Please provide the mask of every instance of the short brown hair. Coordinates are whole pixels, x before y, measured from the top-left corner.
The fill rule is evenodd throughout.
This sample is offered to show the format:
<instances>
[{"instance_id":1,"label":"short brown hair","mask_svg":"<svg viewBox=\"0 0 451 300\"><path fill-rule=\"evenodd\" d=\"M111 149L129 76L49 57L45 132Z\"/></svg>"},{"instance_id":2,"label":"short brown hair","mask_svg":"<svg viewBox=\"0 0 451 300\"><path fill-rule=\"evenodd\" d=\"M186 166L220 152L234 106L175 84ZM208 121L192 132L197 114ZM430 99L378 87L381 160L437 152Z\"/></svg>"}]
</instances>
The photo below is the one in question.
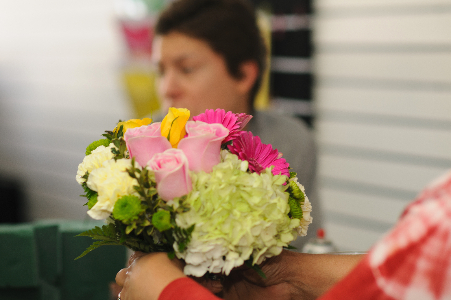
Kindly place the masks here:
<instances>
[{"instance_id":1,"label":"short brown hair","mask_svg":"<svg viewBox=\"0 0 451 300\"><path fill-rule=\"evenodd\" d=\"M174 2L160 15L155 28L157 35L165 35L175 31L207 42L213 50L224 58L228 71L232 77L239 79L243 76L240 69L242 63L248 61L255 61L259 69L259 73L256 81L250 92L250 105L252 106L261 83L266 61L266 49L265 44L258 27L255 10L250 3L245 0L179 0Z\"/></svg>"}]
</instances>

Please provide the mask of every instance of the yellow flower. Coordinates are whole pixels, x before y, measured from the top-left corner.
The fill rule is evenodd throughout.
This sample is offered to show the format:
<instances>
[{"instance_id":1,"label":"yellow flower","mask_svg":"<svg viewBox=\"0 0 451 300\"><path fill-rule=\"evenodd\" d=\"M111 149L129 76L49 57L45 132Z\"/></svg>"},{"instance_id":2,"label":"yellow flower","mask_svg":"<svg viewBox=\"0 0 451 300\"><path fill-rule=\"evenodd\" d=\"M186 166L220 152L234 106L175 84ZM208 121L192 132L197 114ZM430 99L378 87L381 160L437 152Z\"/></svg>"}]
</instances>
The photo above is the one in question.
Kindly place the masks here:
<instances>
[{"instance_id":1,"label":"yellow flower","mask_svg":"<svg viewBox=\"0 0 451 300\"><path fill-rule=\"evenodd\" d=\"M184 137L186 133L185 126L190 116L190 112L188 109L180 108L179 109L171 107L168 113L165 117L161 123L161 132L162 136L167 137L173 148L176 148L180 140Z\"/></svg>"},{"instance_id":2,"label":"yellow flower","mask_svg":"<svg viewBox=\"0 0 451 300\"><path fill-rule=\"evenodd\" d=\"M152 119L148 118L143 118L142 120L140 119L131 119L127 121L119 122L114 130L114 132L117 132L119 129L122 124L123 126L123 133L125 133L128 129L137 127L141 127L141 126L150 124L152 121Z\"/></svg>"}]
</instances>

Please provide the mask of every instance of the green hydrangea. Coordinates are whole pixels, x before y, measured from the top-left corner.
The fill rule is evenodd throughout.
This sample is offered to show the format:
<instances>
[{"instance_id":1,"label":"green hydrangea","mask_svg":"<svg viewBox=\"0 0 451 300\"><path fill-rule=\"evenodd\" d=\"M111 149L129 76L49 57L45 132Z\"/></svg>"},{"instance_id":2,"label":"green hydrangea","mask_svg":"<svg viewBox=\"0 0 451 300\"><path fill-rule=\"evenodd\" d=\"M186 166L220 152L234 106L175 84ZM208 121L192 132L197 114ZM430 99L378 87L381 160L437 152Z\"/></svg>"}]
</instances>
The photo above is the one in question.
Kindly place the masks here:
<instances>
[{"instance_id":1,"label":"green hydrangea","mask_svg":"<svg viewBox=\"0 0 451 300\"><path fill-rule=\"evenodd\" d=\"M92 153L91 152L100 146L104 146L107 147L111 142L110 140L106 139L101 139L96 141L95 141L90 144L86 149L86 154L84 155L88 155Z\"/></svg>"},{"instance_id":2,"label":"green hydrangea","mask_svg":"<svg viewBox=\"0 0 451 300\"><path fill-rule=\"evenodd\" d=\"M114 218L118 220L131 220L136 219L143 210L141 206L141 200L136 196L130 195L126 195L128 196L123 196L117 200L114 206L112 214Z\"/></svg>"},{"instance_id":3,"label":"green hydrangea","mask_svg":"<svg viewBox=\"0 0 451 300\"><path fill-rule=\"evenodd\" d=\"M270 168L260 174L246 172L247 164L238 159L236 155L224 153L223 161L214 167L211 173L200 172L191 174L193 181L193 189L184 202L191 207L190 211L176 215L176 222L178 226L185 228L196 223L188 249L183 253L176 253L180 258L184 258L186 262L185 273L201 277L207 271L215 273L221 272L228 274L232 268L242 265L252 255L254 263L261 263L265 258L280 254L283 248L297 237L296 228L301 222L297 219L291 219L288 215L290 208L288 204L288 193L284 184L289 177L282 175L272 175Z\"/></svg>"}]
</instances>

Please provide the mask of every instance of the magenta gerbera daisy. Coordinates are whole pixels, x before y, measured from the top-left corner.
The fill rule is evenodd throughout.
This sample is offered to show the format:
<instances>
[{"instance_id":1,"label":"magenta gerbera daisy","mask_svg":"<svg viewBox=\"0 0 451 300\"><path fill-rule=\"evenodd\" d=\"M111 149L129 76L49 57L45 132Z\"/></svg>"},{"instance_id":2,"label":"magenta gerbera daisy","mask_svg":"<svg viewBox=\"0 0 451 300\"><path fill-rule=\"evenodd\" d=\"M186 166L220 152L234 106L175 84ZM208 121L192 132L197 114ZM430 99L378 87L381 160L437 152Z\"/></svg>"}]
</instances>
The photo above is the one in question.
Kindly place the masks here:
<instances>
[{"instance_id":1,"label":"magenta gerbera daisy","mask_svg":"<svg viewBox=\"0 0 451 300\"><path fill-rule=\"evenodd\" d=\"M252 117L253 116L242 113L232 113L230 110L226 113L224 109L217 109L215 110L211 109L207 109L204 113L193 117L193 121L200 121L211 124L216 123L221 124L229 130L229 135L224 139L222 143L225 143L229 141L233 140L240 135L241 130L245 127Z\"/></svg>"},{"instance_id":2,"label":"magenta gerbera daisy","mask_svg":"<svg viewBox=\"0 0 451 300\"><path fill-rule=\"evenodd\" d=\"M253 136L252 132L243 131L237 138L233 140L233 144L228 146L230 152L237 155L241 160L245 160L249 162L249 171L260 173L267 168L274 165L272 172L275 175L285 175L289 176L289 165L279 152L277 149L273 149L271 144L263 144L258 136Z\"/></svg>"}]
</instances>

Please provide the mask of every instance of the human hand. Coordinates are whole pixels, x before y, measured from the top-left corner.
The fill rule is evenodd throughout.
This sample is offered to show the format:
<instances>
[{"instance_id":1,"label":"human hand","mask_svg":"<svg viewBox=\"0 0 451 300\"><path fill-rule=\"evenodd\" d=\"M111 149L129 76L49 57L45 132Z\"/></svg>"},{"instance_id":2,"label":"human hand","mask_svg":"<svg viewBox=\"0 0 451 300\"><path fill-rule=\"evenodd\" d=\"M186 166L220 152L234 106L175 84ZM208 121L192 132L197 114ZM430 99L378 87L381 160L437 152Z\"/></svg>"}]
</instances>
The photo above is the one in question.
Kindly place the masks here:
<instances>
[{"instance_id":1,"label":"human hand","mask_svg":"<svg viewBox=\"0 0 451 300\"><path fill-rule=\"evenodd\" d=\"M267 260L259 266L266 275L265 279L260 276L255 270L250 268L246 265L233 269L228 276L218 275L218 280L213 280L206 276L198 278L193 277L193 279L219 297L229 300L250 299L279 299L283 300L288 299L305 299L298 297L300 293L299 289L294 282L289 281L289 270L285 264L293 252L287 251L280 255Z\"/></svg>"},{"instance_id":2,"label":"human hand","mask_svg":"<svg viewBox=\"0 0 451 300\"><path fill-rule=\"evenodd\" d=\"M169 259L167 253L155 253L147 254L140 252L135 252L129 259L128 267L119 271L116 276L116 283L122 287L121 296L121 300L157 300L160 294L166 286L174 280L185 276L183 272L183 263L177 259Z\"/></svg>"},{"instance_id":3,"label":"human hand","mask_svg":"<svg viewBox=\"0 0 451 300\"><path fill-rule=\"evenodd\" d=\"M221 281L208 280L204 277L194 279L219 297L227 300L256 299L278 299L282 300L297 299L309 300L316 299L346 275L362 259L363 255L340 255L318 254L306 254L283 250L281 254L265 261L260 266L267 279L260 277L255 270L244 266L235 269ZM117 283L124 288L121 293L121 300L156 300L164 288L172 281L185 276L183 272L183 262L176 259L170 260L165 253L145 254L137 251L130 259L129 267L121 270L116 277Z\"/></svg>"},{"instance_id":4,"label":"human hand","mask_svg":"<svg viewBox=\"0 0 451 300\"><path fill-rule=\"evenodd\" d=\"M280 300L297 299L309 300L318 298L321 295L347 274L361 259L363 255L332 255L306 254L283 250L281 254L265 261L260 267L267 277L264 279L254 270L244 266L232 270L229 276L224 277L222 281L217 281L213 282L203 279L197 281L220 297L227 300L256 299L276 299Z\"/></svg>"},{"instance_id":5,"label":"human hand","mask_svg":"<svg viewBox=\"0 0 451 300\"><path fill-rule=\"evenodd\" d=\"M234 269L223 281L223 290L220 295L225 299L229 300L252 299L278 299L282 300L295 299L311 299L309 298L301 297L302 291L296 283L295 278L287 264L291 260L293 252L284 250L280 255L268 259L259 266L267 278L261 277L256 271L246 266Z\"/></svg>"}]
</instances>

